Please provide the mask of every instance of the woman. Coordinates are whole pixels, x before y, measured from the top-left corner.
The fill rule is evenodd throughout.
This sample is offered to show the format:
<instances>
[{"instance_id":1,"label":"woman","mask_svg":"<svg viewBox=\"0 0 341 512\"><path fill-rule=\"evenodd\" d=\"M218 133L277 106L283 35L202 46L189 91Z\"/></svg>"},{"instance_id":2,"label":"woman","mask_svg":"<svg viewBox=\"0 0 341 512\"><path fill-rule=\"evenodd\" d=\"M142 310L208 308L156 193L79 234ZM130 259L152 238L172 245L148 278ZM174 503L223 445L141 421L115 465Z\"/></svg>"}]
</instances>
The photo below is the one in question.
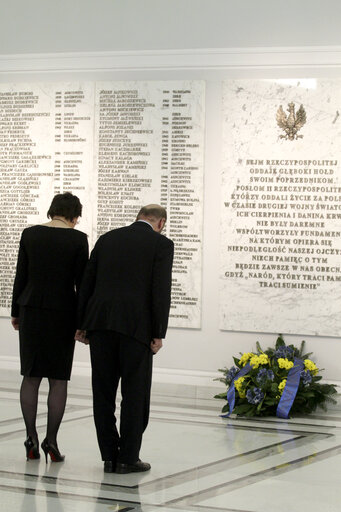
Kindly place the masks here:
<instances>
[{"instance_id":1,"label":"woman","mask_svg":"<svg viewBox=\"0 0 341 512\"><path fill-rule=\"evenodd\" d=\"M39 387L43 377L47 377L49 382L47 430L46 437L41 445L47 459L48 453L53 461L59 462L65 458L60 454L57 443L57 433L64 413L67 394L67 382L70 378L74 348L74 337L77 326L76 313L77 294L88 257L88 243L86 234L74 229L82 212L82 206L78 198L67 192L54 196L47 215L52 220L46 224L33 226L25 229L21 236L12 302L12 326L19 331L21 370L23 377L20 393L20 401L27 432L27 438L25 442L27 460L40 458L36 421Z\"/></svg>"}]
</instances>

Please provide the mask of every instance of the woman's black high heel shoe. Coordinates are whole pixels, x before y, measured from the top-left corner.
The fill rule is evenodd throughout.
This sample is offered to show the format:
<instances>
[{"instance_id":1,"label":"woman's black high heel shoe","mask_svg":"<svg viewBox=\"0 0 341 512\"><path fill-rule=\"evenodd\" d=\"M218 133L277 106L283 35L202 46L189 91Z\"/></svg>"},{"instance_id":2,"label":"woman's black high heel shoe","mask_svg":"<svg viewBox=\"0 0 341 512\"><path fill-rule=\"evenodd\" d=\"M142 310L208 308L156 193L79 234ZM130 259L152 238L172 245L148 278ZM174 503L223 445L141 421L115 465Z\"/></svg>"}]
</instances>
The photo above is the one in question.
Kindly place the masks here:
<instances>
[{"instance_id":1,"label":"woman's black high heel shoe","mask_svg":"<svg viewBox=\"0 0 341 512\"><path fill-rule=\"evenodd\" d=\"M29 436L24 443L24 445L26 449L26 455L27 461L31 459L39 459L40 455L39 451L38 444L35 444L30 436Z\"/></svg>"},{"instance_id":2,"label":"woman's black high heel shoe","mask_svg":"<svg viewBox=\"0 0 341 512\"><path fill-rule=\"evenodd\" d=\"M49 443L49 442L46 437L41 445L42 450L44 451L46 463L47 463L48 454L50 455L51 461L56 462L60 462L64 461L65 457L64 455L61 455L57 446L53 444Z\"/></svg>"}]
</instances>

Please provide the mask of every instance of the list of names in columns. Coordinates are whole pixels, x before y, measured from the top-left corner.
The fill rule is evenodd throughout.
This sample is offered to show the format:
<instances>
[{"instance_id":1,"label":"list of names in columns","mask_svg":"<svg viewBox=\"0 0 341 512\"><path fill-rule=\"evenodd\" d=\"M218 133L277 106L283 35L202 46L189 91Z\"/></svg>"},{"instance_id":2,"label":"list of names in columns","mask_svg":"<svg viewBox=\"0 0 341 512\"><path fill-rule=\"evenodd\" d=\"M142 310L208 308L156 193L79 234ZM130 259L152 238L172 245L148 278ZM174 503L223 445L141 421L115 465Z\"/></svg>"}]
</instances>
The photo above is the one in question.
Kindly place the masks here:
<instances>
[{"instance_id":1,"label":"list of names in columns","mask_svg":"<svg viewBox=\"0 0 341 512\"><path fill-rule=\"evenodd\" d=\"M83 206L82 217L80 223L80 229L89 235L91 245L93 241L92 210L92 201L91 196L97 190L94 183L96 175L93 168L94 136L94 86L90 83L72 84L74 83L55 85L54 93L54 194L70 191L79 197Z\"/></svg>"},{"instance_id":2,"label":"list of names in columns","mask_svg":"<svg viewBox=\"0 0 341 512\"><path fill-rule=\"evenodd\" d=\"M0 228L3 242L0 253L1 281L1 295L0 314L8 315L20 233L26 226L47 221L46 213L54 194L70 191L79 196L83 205L83 214L79 228L90 235L90 247L103 232L132 223L142 205L156 202L166 207L168 215L165 234L175 241L175 256L173 278L173 292L170 325L182 327L200 327L201 303L201 257L203 169L204 97L204 84L200 82L154 82L54 83L14 84L3 84L0 88L0 188L1 201Z\"/></svg>"},{"instance_id":3,"label":"list of names in columns","mask_svg":"<svg viewBox=\"0 0 341 512\"><path fill-rule=\"evenodd\" d=\"M1 284L0 313L7 315L9 310L18 248L21 231L30 225L47 221L46 213L54 194L66 191L71 191L79 196L84 206L83 222L81 227L86 233L91 233L91 218L89 205L89 180L93 165L93 86L88 84L49 84L0 85L0 196L2 207L0 215L0 227L2 242L0 252Z\"/></svg>"},{"instance_id":4,"label":"list of names in columns","mask_svg":"<svg viewBox=\"0 0 341 512\"><path fill-rule=\"evenodd\" d=\"M97 231L98 235L111 229L132 223L141 205L158 202L167 209L168 217L166 233L175 243L175 259L173 269L172 306L169 325L177 326L200 327L201 265L202 202L203 156L203 84L199 82L188 83L168 82L98 83L97 85L97 115L96 130L97 142L98 194Z\"/></svg>"},{"instance_id":5,"label":"list of names in columns","mask_svg":"<svg viewBox=\"0 0 341 512\"><path fill-rule=\"evenodd\" d=\"M0 85L0 200L1 204L0 221L0 313L7 315L9 310L11 302L11 295L21 231L30 224L37 222L41 206L45 201L40 199L52 188L53 180L53 172L51 154L45 151L41 142L43 138L50 147L52 140L52 133L49 129L51 122L51 104L48 97L39 94L39 89L28 87L18 87L7 85Z\"/></svg>"},{"instance_id":6,"label":"list of names in columns","mask_svg":"<svg viewBox=\"0 0 341 512\"><path fill-rule=\"evenodd\" d=\"M202 203L203 185L202 181L203 157L203 133L196 128L203 124L203 109L199 99L198 91L194 91L193 87L187 88L172 87L163 90L162 113L161 198L161 204L166 207L169 213L168 229L167 233L175 244L172 291L172 305L170 315L171 325L184 326L190 320L193 327L200 327L201 248L202 238Z\"/></svg>"}]
</instances>

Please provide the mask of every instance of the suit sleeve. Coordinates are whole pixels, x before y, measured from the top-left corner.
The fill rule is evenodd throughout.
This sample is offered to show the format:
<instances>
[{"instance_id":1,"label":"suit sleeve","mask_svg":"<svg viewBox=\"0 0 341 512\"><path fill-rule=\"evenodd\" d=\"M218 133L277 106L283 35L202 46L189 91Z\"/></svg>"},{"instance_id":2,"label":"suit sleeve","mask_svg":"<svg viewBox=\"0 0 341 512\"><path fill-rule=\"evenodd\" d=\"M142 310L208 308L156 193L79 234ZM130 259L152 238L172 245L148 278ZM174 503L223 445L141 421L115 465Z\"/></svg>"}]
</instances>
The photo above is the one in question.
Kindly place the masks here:
<instances>
[{"instance_id":1,"label":"suit sleeve","mask_svg":"<svg viewBox=\"0 0 341 512\"><path fill-rule=\"evenodd\" d=\"M94 248L91 253L90 258L86 265L79 291L78 297L77 320L77 324L78 328L82 328L84 320L87 304L94 291L96 282L97 264L98 240Z\"/></svg>"},{"instance_id":2,"label":"suit sleeve","mask_svg":"<svg viewBox=\"0 0 341 512\"><path fill-rule=\"evenodd\" d=\"M28 277L28 260L26 252L24 246L24 240L23 242L24 232L22 234L20 242L17 262L16 273L13 288L12 300L11 315L13 317L19 317L19 306L17 303L18 298L24 289L26 285Z\"/></svg>"},{"instance_id":3,"label":"suit sleeve","mask_svg":"<svg viewBox=\"0 0 341 512\"><path fill-rule=\"evenodd\" d=\"M88 260L89 254L88 240L86 234L82 239L77 255L76 261L75 278L75 283L77 295L79 294L79 292L82 280L86 265Z\"/></svg>"},{"instance_id":4,"label":"suit sleeve","mask_svg":"<svg viewBox=\"0 0 341 512\"><path fill-rule=\"evenodd\" d=\"M171 291L172 269L174 250L174 245L172 241L161 235L154 262L152 282L152 338L164 338L166 334L171 300Z\"/></svg>"}]
</instances>

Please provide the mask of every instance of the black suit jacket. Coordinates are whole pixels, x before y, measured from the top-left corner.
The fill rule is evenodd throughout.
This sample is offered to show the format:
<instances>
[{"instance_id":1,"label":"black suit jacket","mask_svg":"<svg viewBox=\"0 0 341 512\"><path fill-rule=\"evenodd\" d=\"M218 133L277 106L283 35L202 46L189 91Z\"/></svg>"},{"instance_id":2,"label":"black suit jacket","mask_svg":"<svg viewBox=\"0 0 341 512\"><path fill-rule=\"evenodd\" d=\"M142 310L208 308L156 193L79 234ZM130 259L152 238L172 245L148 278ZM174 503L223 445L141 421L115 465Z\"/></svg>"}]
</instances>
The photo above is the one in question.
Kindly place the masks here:
<instances>
[{"instance_id":1,"label":"black suit jacket","mask_svg":"<svg viewBox=\"0 0 341 512\"><path fill-rule=\"evenodd\" d=\"M40 225L36 225L25 229L22 233L19 250L16 273L13 289L11 316L19 317L19 306L28 306L47 309L73 311L76 315L76 306L77 294L88 257L88 243L86 234L70 228L57 228Z\"/></svg>"},{"instance_id":2,"label":"black suit jacket","mask_svg":"<svg viewBox=\"0 0 341 512\"><path fill-rule=\"evenodd\" d=\"M153 338L164 338L167 330L171 290L171 276L174 248L173 242L164 236L154 231L150 225L144 222L134 222L132 225L110 231L99 238L93 250L85 272L80 292L79 303L79 324L83 330L112 330L134 338L149 345Z\"/></svg>"}]
</instances>

